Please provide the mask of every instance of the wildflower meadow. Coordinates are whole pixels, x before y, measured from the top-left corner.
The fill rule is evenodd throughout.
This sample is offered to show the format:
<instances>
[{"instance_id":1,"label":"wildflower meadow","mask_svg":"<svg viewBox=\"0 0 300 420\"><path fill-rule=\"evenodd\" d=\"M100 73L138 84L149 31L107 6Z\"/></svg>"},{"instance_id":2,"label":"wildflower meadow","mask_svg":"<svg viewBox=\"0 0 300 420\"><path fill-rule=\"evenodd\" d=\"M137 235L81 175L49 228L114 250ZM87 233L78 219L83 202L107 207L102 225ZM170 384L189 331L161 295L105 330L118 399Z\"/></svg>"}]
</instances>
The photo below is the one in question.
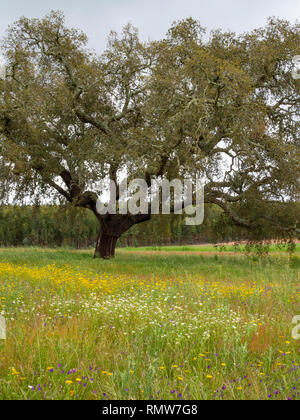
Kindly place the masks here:
<instances>
[{"instance_id":1,"label":"wildflower meadow","mask_svg":"<svg viewBox=\"0 0 300 420\"><path fill-rule=\"evenodd\" d=\"M264 258L246 256L242 253L225 252L219 253L212 247L203 252L180 250L118 250L116 260L93 260L89 251L33 249L0 249L0 312L6 321L6 340L0 340L0 399L81 400L162 400L300 400L300 342L292 337L293 317L300 314L299 249L292 257L286 252L273 253Z\"/></svg>"}]
</instances>

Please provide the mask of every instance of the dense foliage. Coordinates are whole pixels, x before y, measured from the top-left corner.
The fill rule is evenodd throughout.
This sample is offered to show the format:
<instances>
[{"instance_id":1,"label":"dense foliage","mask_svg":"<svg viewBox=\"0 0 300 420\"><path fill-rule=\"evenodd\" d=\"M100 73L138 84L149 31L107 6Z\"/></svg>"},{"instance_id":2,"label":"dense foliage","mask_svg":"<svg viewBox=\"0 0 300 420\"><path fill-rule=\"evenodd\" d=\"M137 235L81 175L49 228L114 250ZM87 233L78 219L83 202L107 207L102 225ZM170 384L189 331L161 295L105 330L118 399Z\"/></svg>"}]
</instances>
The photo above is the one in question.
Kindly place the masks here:
<instances>
[{"instance_id":1,"label":"dense foliage","mask_svg":"<svg viewBox=\"0 0 300 420\"><path fill-rule=\"evenodd\" d=\"M78 248L93 247L98 229L98 223L90 212L68 206L37 206L0 206L0 246L32 246L55 247L68 246ZM224 222L223 214L215 207L206 207L205 224L198 226L186 226L182 217L178 215L162 216L155 216L148 223L135 226L119 240L119 246L131 246L177 244L189 244L207 242L230 241L243 238L240 231L229 223Z\"/></svg>"},{"instance_id":2,"label":"dense foliage","mask_svg":"<svg viewBox=\"0 0 300 420\"><path fill-rule=\"evenodd\" d=\"M97 218L100 230L95 255L112 258L117 240L134 226L150 219L150 214L100 215L96 205L98 191L94 184L107 176L116 182L118 202L120 180L126 170L129 180L141 178L150 189L152 179L201 178L205 185L205 202L219 207L233 223L262 237L265 227L284 236L292 236L300 232L298 211L294 212L299 195L299 84L293 77L293 57L299 53L300 25L277 19L270 19L266 26L240 35L230 32L213 31L210 35L193 18L174 23L162 40L143 43L139 38L137 31L128 24L120 35L111 33L106 51L99 57L87 50L87 37L78 30L66 27L63 14L54 11L43 20L22 18L9 29L1 48L7 63L6 79L0 82L0 199L14 192L19 198L37 195L46 196L48 200L56 195L78 207L89 209Z\"/></svg>"}]
</instances>

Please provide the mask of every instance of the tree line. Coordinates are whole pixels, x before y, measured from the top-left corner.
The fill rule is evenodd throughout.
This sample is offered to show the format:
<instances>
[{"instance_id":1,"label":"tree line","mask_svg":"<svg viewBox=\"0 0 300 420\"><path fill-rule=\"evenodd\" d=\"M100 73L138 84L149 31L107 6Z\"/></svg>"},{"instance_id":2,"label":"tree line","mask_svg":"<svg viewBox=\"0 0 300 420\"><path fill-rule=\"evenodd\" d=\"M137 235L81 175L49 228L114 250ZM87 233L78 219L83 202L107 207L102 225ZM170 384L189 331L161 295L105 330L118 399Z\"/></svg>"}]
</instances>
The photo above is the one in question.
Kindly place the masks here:
<instances>
[{"instance_id":1,"label":"tree line","mask_svg":"<svg viewBox=\"0 0 300 420\"><path fill-rule=\"evenodd\" d=\"M29 246L52 247L63 247L86 248L94 246L98 230L98 223L89 211L68 205L32 205L30 206L0 206L0 247ZM206 206L204 223L199 226L185 226L184 216L178 215L158 215L153 217L148 224L137 225L118 240L118 246L137 246L156 245L210 243L221 241L233 241L241 238L241 230L224 221L224 214L215 206Z\"/></svg>"}]
</instances>

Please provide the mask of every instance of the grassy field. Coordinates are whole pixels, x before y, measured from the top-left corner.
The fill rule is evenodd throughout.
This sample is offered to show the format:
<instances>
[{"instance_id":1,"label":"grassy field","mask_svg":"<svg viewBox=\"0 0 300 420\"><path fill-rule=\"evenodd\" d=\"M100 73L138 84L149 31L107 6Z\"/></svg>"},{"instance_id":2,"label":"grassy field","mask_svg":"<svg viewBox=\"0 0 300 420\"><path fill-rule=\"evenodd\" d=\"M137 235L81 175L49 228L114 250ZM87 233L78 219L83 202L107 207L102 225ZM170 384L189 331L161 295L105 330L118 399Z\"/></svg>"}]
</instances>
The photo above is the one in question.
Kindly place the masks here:
<instances>
[{"instance_id":1,"label":"grassy field","mask_svg":"<svg viewBox=\"0 0 300 420\"><path fill-rule=\"evenodd\" d=\"M293 317L300 314L300 254L290 257L286 252L263 259L238 254L234 255L219 254L214 248L207 249L205 255L198 255L186 247L159 253L159 249L125 250L118 250L114 261L92 260L92 252L38 249L0 249L0 313L6 317L8 339L0 341L0 399L165 399L169 400L192 399L281 399L300 399L300 341L292 339Z\"/></svg>"},{"instance_id":2,"label":"grassy field","mask_svg":"<svg viewBox=\"0 0 300 420\"><path fill-rule=\"evenodd\" d=\"M124 248L125 251L137 251L142 252L146 251L177 252L195 252L202 253L207 252L212 253L212 252L216 253L220 252L225 253L231 252L238 253L244 253L246 250L244 245L237 245L239 246L229 245L216 246L210 245L191 245L189 246L154 246L134 248ZM269 251L271 254L276 253L284 253L288 252L287 246L270 245ZM300 245L298 242L294 251L296 253L300 253Z\"/></svg>"}]
</instances>

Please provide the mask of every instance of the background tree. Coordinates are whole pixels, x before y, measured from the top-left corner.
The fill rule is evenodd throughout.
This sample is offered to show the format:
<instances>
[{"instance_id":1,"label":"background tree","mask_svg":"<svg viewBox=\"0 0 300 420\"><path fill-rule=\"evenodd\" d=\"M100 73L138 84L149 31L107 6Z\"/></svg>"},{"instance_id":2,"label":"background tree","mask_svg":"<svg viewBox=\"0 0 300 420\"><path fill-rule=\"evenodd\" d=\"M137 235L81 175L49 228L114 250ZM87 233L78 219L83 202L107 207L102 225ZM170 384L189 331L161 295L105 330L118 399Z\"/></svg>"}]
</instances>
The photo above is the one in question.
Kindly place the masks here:
<instances>
[{"instance_id":1,"label":"background tree","mask_svg":"<svg viewBox=\"0 0 300 420\"><path fill-rule=\"evenodd\" d=\"M205 32L196 21L189 19L174 24L164 40L142 44L135 29L129 25L125 27L121 36L111 33L106 51L99 58L86 48L87 39L81 32L65 27L63 14L53 12L44 19L21 19L10 28L2 49L7 62L7 78L0 82L0 125L1 191L3 196L13 189L18 199L38 192L49 197L53 191L74 205L91 210L101 225L95 254L107 258L113 256L117 239L134 225L149 220L150 215L99 215L96 208L97 192L93 187L94 183L108 176L118 184L122 171L127 170L129 179L144 178L149 186L153 177L181 178L200 175L206 183L205 201L221 208L235 224L257 232L263 223L281 235L293 235L299 231L299 214L285 218L299 197L299 89L292 77L292 59L299 45L299 25L280 20L270 19L266 27L238 36L233 33L212 32L207 40Z\"/></svg>"}]
</instances>

